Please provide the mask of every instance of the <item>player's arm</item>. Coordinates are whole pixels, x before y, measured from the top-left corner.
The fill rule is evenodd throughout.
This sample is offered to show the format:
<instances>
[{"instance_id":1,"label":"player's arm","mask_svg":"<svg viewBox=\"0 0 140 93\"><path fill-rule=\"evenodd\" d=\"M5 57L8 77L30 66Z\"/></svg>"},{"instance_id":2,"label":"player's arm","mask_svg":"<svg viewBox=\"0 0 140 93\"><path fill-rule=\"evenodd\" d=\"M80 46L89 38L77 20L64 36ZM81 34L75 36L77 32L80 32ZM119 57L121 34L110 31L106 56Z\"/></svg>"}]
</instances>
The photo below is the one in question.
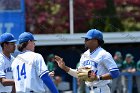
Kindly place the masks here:
<instances>
[{"instance_id":1,"label":"player's arm","mask_svg":"<svg viewBox=\"0 0 140 93\"><path fill-rule=\"evenodd\" d=\"M102 75L96 76L97 80L107 80L117 78L120 74L119 70L118 69L116 70L110 71L110 73L107 73Z\"/></svg>"},{"instance_id":2,"label":"player's arm","mask_svg":"<svg viewBox=\"0 0 140 93\"><path fill-rule=\"evenodd\" d=\"M10 79L2 78L0 78L0 81L3 86L14 86L15 83L14 80Z\"/></svg>"},{"instance_id":3,"label":"player's arm","mask_svg":"<svg viewBox=\"0 0 140 93\"><path fill-rule=\"evenodd\" d=\"M0 63L0 83L4 86L12 86L12 92L10 93L15 93L15 84L14 80L10 79L7 79L5 78L4 65L2 61Z\"/></svg>"},{"instance_id":4,"label":"player's arm","mask_svg":"<svg viewBox=\"0 0 140 93\"><path fill-rule=\"evenodd\" d=\"M115 70L117 71L112 71L109 73L104 74L97 77L98 80L107 80L117 78L120 74L119 70Z\"/></svg>"},{"instance_id":5,"label":"player's arm","mask_svg":"<svg viewBox=\"0 0 140 93\"><path fill-rule=\"evenodd\" d=\"M91 79L96 80L107 80L117 78L120 74L120 72L116 64L111 55L112 54L107 53L109 54L106 54L103 58L102 63L105 67L106 68L108 69L109 73L101 74L102 75L97 75L93 72L90 73L89 76Z\"/></svg>"},{"instance_id":6,"label":"player's arm","mask_svg":"<svg viewBox=\"0 0 140 93\"><path fill-rule=\"evenodd\" d=\"M14 80L10 79L7 79L3 77L4 78L0 78L0 81L3 86L12 86L12 92L10 93L17 93L14 91L16 91L15 87L15 83Z\"/></svg>"},{"instance_id":7,"label":"player's arm","mask_svg":"<svg viewBox=\"0 0 140 93\"><path fill-rule=\"evenodd\" d=\"M4 65L3 61L1 59L0 64L0 81L3 86L13 86L15 84L14 81L15 80L9 79L7 79L5 78Z\"/></svg>"},{"instance_id":8,"label":"player's arm","mask_svg":"<svg viewBox=\"0 0 140 93\"><path fill-rule=\"evenodd\" d=\"M110 72L100 76L101 78L101 79L105 80L112 79L119 77L120 73L120 72L116 64L111 55L111 54L108 53L104 58L103 61L103 63L105 66L109 71Z\"/></svg>"},{"instance_id":9,"label":"player's arm","mask_svg":"<svg viewBox=\"0 0 140 93\"><path fill-rule=\"evenodd\" d=\"M77 71L76 69L73 69L65 65L65 61L64 63L63 58L58 57L60 56L55 56L55 60L57 63L59 67L72 76L78 78Z\"/></svg>"},{"instance_id":10,"label":"player's arm","mask_svg":"<svg viewBox=\"0 0 140 93\"><path fill-rule=\"evenodd\" d=\"M42 75L40 77L48 88L49 88L52 93L59 93L57 89L52 80L47 72Z\"/></svg>"},{"instance_id":11,"label":"player's arm","mask_svg":"<svg viewBox=\"0 0 140 93\"><path fill-rule=\"evenodd\" d=\"M97 75L93 72L92 71L89 75L90 79L94 81L95 80L107 80L117 78L120 74L119 70L113 70L115 71L110 71L110 73L103 74L101 75Z\"/></svg>"},{"instance_id":12,"label":"player's arm","mask_svg":"<svg viewBox=\"0 0 140 93\"><path fill-rule=\"evenodd\" d=\"M52 93L58 93L58 91L50 76L49 73L49 72L43 58L39 53L36 57L36 59L35 63L34 63L36 67L36 71L38 75L42 80L47 87L49 88Z\"/></svg>"}]
</instances>

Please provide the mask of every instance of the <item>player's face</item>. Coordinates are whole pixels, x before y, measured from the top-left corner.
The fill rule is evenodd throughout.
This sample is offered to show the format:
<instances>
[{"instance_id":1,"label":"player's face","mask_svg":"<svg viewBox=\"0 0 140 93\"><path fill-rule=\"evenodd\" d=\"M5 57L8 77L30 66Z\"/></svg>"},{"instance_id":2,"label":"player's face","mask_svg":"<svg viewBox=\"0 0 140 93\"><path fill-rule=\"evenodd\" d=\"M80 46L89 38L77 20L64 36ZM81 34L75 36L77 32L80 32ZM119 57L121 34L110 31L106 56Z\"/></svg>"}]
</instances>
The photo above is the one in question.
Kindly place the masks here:
<instances>
[{"instance_id":1,"label":"player's face","mask_svg":"<svg viewBox=\"0 0 140 93\"><path fill-rule=\"evenodd\" d=\"M132 58L131 57L127 57L126 60L127 64L128 63L132 62Z\"/></svg>"},{"instance_id":2,"label":"player's face","mask_svg":"<svg viewBox=\"0 0 140 93\"><path fill-rule=\"evenodd\" d=\"M98 40L96 39L89 39L85 38L85 45L90 49L92 49L98 47Z\"/></svg>"},{"instance_id":3,"label":"player's face","mask_svg":"<svg viewBox=\"0 0 140 93\"><path fill-rule=\"evenodd\" d=\"M10 53L14 53L16 47L15 42L8 42L10 43L6 43L5 46L6 51Z\"/></svg>"},{"instance_id":4,"label":"player's face","mask_svg":"<svg viewBox=\"0 0 140 93\"><path fill-rule=\"evenodd\" d=\"M34 51L35 47L35 41L29 41L28 44L28 48L32 51Z\"/></svg>"}]
</instances>

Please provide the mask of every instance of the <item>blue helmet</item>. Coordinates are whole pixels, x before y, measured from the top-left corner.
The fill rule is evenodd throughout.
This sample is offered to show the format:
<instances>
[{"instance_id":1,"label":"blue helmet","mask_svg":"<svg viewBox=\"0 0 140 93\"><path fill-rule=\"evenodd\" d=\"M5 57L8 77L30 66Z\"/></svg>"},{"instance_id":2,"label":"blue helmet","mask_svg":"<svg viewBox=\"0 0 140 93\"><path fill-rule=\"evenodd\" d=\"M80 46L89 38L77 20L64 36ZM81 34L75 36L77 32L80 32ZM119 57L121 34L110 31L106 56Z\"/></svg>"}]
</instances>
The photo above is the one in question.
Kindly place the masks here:
<instances>
[{"instance_id":1,"label":"blue helmet","mask_svg":"<svg viewBox=\"0 0 140 93\"><path fill-rule=\"evenodd\" d=\"M36 41L33 36L30 32L25 32L21 34L18 39L18 43L20 44L26 42L30 41L28 40Z\"/></svg>"},{"instance_id":2,"label":"blue helmet","mask_svg":"<svg viewBox=\"0 0 140 93\"><path fill-rule=\"evenodd\" d=\"M0 38L0 43L9 42L16 42L17 41L14 36L10 33L5 33L1 35Z\"/></svg>"},{"instance_id":3,"label":"blue helmet","mask_svg":"<svg viewBox=\"0 0 140 93\"><path fill-rule=\"evenodd\" d=\"M102 41L103 41L103 35L101 31L94 29L92 29L88 31L86 35L87 36L85 36L81 38L93 39L94 39L94 38L99 40Z\"/></svg>"}]
</instances>

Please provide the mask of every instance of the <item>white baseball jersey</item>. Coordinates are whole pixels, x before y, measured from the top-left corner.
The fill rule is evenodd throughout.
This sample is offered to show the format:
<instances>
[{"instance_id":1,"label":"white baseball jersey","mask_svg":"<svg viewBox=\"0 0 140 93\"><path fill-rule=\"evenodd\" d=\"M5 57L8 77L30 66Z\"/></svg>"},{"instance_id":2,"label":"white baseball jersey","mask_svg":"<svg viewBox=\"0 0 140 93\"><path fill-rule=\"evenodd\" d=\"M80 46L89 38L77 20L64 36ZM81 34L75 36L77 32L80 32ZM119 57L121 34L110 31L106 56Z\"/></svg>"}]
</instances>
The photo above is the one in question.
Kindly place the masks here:
<instances>
[{"instance_id":1,"label":"white baseball jersey","mask_svg":"<svg viewBox=\"0 0 140 93\"><path fill-rule=\"evenodd\" d=\"M0 78L4 78L3 77L8 79L12 79L12 72L11 65L14 58L12 55L10 58L6 57L3 53L0 53ZM12 90L12 86L3 86L0 82L0 92L11 92Z\"/></svg>"},{"instance_id":2,"label":"white baseball jersey","mask_svg":"<svg viewBox=\"0 0 140 93\"><path fill-rule=\"evenodd\" d=\"M96 74L97 75L102 75L110 72L111 71L118 69L117 66L110 53L103 49L104 48L98 47L97 49L90 53L90 51L88 50L83 54L80 60L80 66L78 67L90 67ZM88 86L103 86L111 82L111 80L98 80L100 81L86 82L87 87Z\"/></svg>"},{"instance_id":3,"label":"white baseball jersey","mask_svg":"<svg viewBox=\"0 0 140 93\"><path fill-rule=\"evenodd\" d=\"M45 84L43 82L40 77L44 74L49 72L48 71L47 66L46 66L43 58L40 54L30 51L27 51L23 52L16 57L12 64L13 75L14 77L16 88L16 92L19 93L29 93L27 92L32 91L40 93L45 93L45 91L49 91L46 88Z\"/></svg>"}]
</instances>

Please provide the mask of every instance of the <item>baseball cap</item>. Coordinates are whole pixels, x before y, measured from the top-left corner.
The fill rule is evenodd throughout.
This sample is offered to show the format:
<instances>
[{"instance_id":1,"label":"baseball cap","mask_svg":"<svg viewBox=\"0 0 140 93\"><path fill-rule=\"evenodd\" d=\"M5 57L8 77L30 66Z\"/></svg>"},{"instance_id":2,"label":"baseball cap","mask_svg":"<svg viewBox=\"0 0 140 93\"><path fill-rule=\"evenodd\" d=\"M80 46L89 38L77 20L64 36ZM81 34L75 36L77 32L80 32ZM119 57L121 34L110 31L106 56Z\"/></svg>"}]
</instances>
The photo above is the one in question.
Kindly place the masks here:
<instances>
[{"instance_id":1,"label":"baseball cap","mask_svg":"<svg viewBox=\"0 0 140 93\"><path fill-rule=\"evenodd\" d=\"M30 32L25 32L21 34L18 39L18 43L20 44L26 42L30 41L28 40L35 41L36 41L33 36Z\"/></svg>"},{"instance_id":2,"label":"baseball cap","mask_svg":"<svg viewBox=\"0 0 140 93\"><path fill-rule=\"evenodd\" d=\"M116 51L115 54L116 55L120 57L122 57L121 52L120 51Z\"/></svg>"},{"instance_id":3,"label":"baseball cap","mask_svg":"<svg viewBox=\"0 0 140 93\"><path fill-rule=\"evenodd\" d=\"M51 54L47 56L49 57L47 58L52 58L56 55L53 54Z\"/></svg>"},{"instance_id":4,"label":"baseball cap","mask_svg":"<svg viewBox=\"0 0 140 93\"><path fill-rule=\"evenodd\" d=\"M101 40L103 41L103 37L102 32L96 29L93 29L89 30L85 36L81 38L93 39L96 38L96 39Z\"/></svg>"},{"instance_id":5,"label":"baseball cap","mask_svg":"<svg viewBox=\"0 0 140 93\"><path fill-rule=\"evenodd\" d=\"M9 42L16 42L17 41L14 36L10 33L5 33L1 35L0 38L0 43Z\"/></svg>"},{"instance_id":6,"label":"baseball cap","mask_svg":"<svg viewBox=\"0 0 140 93\"><path fill-rule=\"evenodd\" d=\"M126 58L130 57L131 58L133 59L134 58L132 54L128 53L127 55L126 53Z\"/></svg>"}]
</instances>

